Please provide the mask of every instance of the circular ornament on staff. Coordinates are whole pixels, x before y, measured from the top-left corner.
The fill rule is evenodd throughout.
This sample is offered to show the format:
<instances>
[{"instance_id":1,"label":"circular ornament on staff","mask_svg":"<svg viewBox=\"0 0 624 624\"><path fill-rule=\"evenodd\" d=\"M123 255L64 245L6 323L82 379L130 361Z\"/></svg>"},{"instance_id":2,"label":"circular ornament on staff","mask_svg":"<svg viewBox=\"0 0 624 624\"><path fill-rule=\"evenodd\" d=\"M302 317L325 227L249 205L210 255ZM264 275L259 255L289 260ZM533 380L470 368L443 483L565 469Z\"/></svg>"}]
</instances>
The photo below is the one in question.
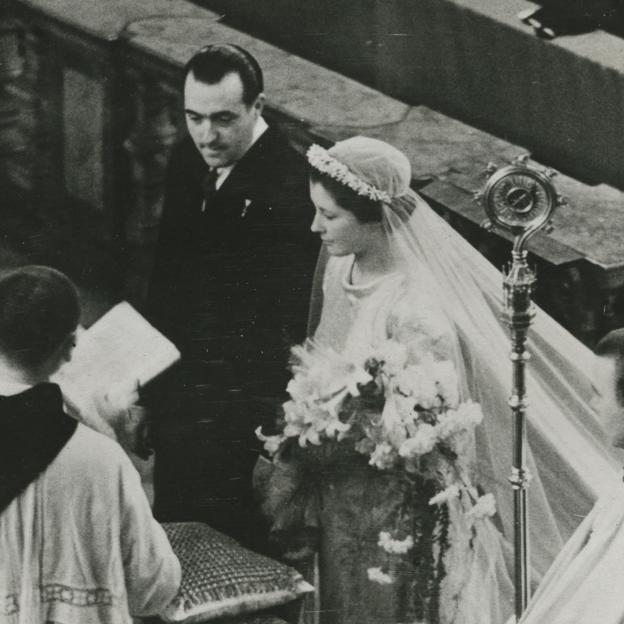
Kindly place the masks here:
<instances>
[{"instance_id":1,"label":"circular ornament on staff","mask_svg":"<svg viewBox=\"0 0 624 624\"><path fill-rule=\"evenodd\" d=\"M530 593L527 493L530 476L526 466L526 410L528 405L526 389L525 369L530 356L526 349L527 335L535 313L532 296L536 279L535 273L528 265L525 246L529 238L540 230L552 231L552 217L556 208L565 204L565 200L557 192L552 182L555 172L551 170L541 170L527 164L528 156L520 156L510 165L499 168L491 162L485 171L489 177L483 190L475 194L475 200L482 202L488 218L481 224L488 230L496 228L510 232L514 238L511 262L503 271L504 306L503 319L511 331L512 390L509 402L513 417L513 447L512 470L509 480L513 489L514 503L514 561L515 611L516 619L520 618L528 603Z\"/></svg>"}]
</instances>

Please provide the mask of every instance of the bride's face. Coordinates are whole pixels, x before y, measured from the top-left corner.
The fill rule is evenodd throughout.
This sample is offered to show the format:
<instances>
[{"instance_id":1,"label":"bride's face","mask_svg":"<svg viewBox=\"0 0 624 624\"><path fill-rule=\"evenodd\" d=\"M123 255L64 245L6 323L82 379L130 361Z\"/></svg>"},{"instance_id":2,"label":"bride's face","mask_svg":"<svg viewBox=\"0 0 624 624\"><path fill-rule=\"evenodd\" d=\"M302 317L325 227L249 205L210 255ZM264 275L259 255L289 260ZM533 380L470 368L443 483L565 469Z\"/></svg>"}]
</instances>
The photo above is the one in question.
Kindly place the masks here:
<instances>
[{"instance_id":1,"label":"bride's face","mask_svg":"<svg viewBox=\"0 0 624 624\"><path fill-rule=\"evenodd\" d=\"M311 182L310 187L310 196L316 210L314 219L311 226L311 230L319 235L331 256L343 256L351 254L359 255L371 246L372 237L377 235L379 224L373 223L362 223L355 217L354 213L341 207L330 193L319 182Z\"/></svg>"}]
</instances>

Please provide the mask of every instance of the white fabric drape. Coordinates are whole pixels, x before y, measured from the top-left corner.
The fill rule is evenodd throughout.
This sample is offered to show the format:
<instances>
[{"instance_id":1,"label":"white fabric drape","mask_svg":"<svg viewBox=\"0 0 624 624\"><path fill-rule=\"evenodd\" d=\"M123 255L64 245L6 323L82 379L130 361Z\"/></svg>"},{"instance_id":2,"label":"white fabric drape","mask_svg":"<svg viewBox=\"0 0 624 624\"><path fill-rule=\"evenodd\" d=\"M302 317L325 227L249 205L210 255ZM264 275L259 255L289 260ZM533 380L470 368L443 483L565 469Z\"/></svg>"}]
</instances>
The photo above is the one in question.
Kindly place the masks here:
<instances>
[{"instance_id":1,"label":"white fabric drape","mask_svg":"<svg viewBox=\"0 0 624 624\"><path fill-rule=\"evenodd\" d=\"M529 504L532 561L537 577L544 573L583 516L587 514L595 500L617 482L619 475L615 454L605 438L600 424L590 402L592 393L590 379L592 353L539 308L529 335L528 398L528 437L530 450L528 461L533 477L529 487ZM513 510L511 489L508 482L512 457L511 412L507 402L511 391L510 341L502 320L502 275L428 207L415 193L409 192L387 208L385 217L398 254L418 279L424 265L431 274L433 287L458 331L464 356L465 374L471 396L481 403L485 416L484 424L477 430L476 462L478 483L486 490L495 494L505 537L512 539Z\"/></svg>"},{"instance_id":2,"label":"white fabric drape","mask_svg":"<svg viewBox=\"0 0 624 624\"><path fill-rule=\"evenodd\" d=\"M384 223L401 271L410 276L414 287L435 296L457 331L463 356L464 374L470 396L481 404L485 415L484 423L477 430L475 479L483 489L495 495L503 534L509 545L513 542L513 497L508 480L512 458L512 424L508 398L511 392L510 338L502 320L502 274L442 219L414 191L408 190L384 207ZM539 581L568 538L599 496L617 482L619 469L615 453L606 440L602 428L590 403L592 394L589 376L593 355L588 349L539 308L529 333L528 398L530 403L528 414L529 466L533 476L529 489L531 556L534 583ZM317 327L322 298L320 278L313 288L310 328ZM386 190L389 180L372 181L368 169L365 180ZM322 251L319 268L326 258Z\"/></svg>"}]
</instances>

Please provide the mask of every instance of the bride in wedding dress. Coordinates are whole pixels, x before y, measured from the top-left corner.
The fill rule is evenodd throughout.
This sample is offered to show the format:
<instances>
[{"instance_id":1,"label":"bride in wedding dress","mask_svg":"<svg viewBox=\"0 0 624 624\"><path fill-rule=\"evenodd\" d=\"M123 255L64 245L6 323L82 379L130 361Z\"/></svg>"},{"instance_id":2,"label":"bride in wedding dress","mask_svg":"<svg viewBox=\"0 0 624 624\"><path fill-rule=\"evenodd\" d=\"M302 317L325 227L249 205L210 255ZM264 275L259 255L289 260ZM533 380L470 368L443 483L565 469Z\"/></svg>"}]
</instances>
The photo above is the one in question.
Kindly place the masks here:
<instances>
[{"instance_id":1,"label":"bride in wedding dress","mask_svg":"<svg viewBox=\"0 0 624 624\"><path fill-rule=\"evenodd\" d=\"M311 327L315 328L307 345L294 351L297 360L279 435L261 438L274 455L273 472L263 485L264 507L276 533L291 535L305 528L318 537L320 621L324 624L389 623L497 624L513 611L509 545L513 542L513 506L510 484L511 438L509 341L500 317L502 289L501 274L441 219L410 189L411 173L408 158L384 141L355 136L327 150L313 145L309 151L311 198L317 210L312 229L321 236L328 259L319 273L313 297ZM619 478L616 464L590 403L589 350L540 310L531 332L528 382L529 410L529 466L533 476L529 489L532 579L538 582L570 534L603 491ZM411 407L409 423L392 405L412 396L413 380L390 396L388 381L419 371L425 386L430 372L448 365L453 369L450 395L438 390L436 408ZM482 421L472 430L463 431L464 442L450 453L444 440L437 446L424 442L422 431L440 431L445 418L473 400L481 406ZM445 480L422 468L438 448L458 479ZM380 367L398 357L404 370L380 374ZM336 381L346 366L354 378L350 384ZM333 407L318 413L319 396ZM385 349L385 358L369 356ZM436 389L445 384L436 376ZM381 386L387 393L378 401Z\"/></svg>"}]
</instances>

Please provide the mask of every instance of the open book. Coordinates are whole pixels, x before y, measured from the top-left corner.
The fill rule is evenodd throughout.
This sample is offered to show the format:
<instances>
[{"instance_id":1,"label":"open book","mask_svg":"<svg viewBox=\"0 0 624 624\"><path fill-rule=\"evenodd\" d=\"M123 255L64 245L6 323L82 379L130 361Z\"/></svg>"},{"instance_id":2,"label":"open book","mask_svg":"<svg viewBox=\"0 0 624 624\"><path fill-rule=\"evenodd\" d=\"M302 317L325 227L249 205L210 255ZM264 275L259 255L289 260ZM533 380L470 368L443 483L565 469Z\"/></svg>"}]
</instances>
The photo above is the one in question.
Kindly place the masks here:
<instances>
[{"instance_id":1,"label":"open book","mask_svg":"<svg viewBox=\"0 0 624 624\"><path fill-rule=\"evenodd\" d=\"M71 361L65 364L51 379L61 387L67 407L80 421L114 438L112 426L103 419L97 408L97 396L119 393L130 387L143 386L172 365L181 357L178 349L127 302L122 302L113 307L88 329L79 331Z\"/></svg>"}]
</instances>

